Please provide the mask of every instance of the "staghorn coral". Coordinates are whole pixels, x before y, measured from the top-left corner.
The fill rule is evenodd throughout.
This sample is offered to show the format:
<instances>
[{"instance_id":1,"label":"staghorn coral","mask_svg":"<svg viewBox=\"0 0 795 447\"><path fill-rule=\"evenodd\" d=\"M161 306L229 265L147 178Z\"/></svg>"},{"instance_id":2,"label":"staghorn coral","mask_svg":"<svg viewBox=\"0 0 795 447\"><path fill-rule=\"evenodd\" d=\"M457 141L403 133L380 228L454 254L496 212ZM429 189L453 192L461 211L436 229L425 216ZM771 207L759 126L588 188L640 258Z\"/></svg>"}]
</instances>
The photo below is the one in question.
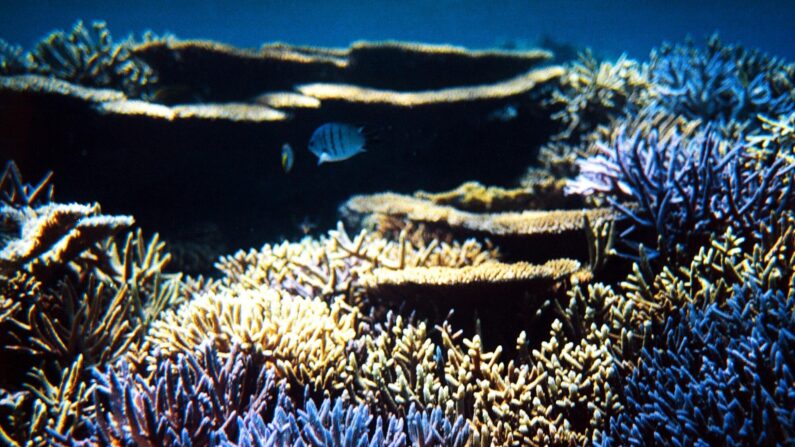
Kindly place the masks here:
<instances>
[{"instance_id":1,"label":"staghorn coral","mask_svg":"<svg viewBox=\"0 0 795 447\"><path fill-rule=\"evenodd\" d=\"M569 66L563 78L561 87L555 90L547 106L557 111L551 116L564 127L553 139L575 142L579 141L590 131L600 124L606 124L611 120L641 108L649 101L649 91L652 87L645 67L623 55L614 62L598 62L589 51L581 54L578 61Z\"/></svg>"},{"instance_id":2,"label":"staghorn coral","mask_svg":"<svg viewBox=\"0 0 795 447\"><path fill-rule=\"evenodd\" d=\"M462 414L449 398L449 389L441 385L439 369L443 363L440 348L435 345L429 336L426 323L422 322L412 324L399 315L390 312L383 323L377 325L375 331L363 333L355 342L354 356L348 358L356 374L347 391L357 400L388 413L405 413L408 407L415 403L425 407L436 405L441 405L447 415Z\"/></svg>"},{"instance_id":3,"label":"staghorn coral","mask_svg":"<svg viewBox=\"0 0 795 447\"><path fill-rule=\"evenodd\" d=\"M758 299L784 306L792 312L793 285L795 281L795 233L792 213L785 213L760 228L751 248L730 229L700 249L691 262L677 269L666 267L656 273L636 264L634 270L620 286L620 290L598 283L570 289L568 303L556 304L560 316L559 337L570 340L586 340L607 350L609 362L617 369L606 380L613 391L597 405L589 408L597 419L593 420L593 440L610 445L639 444L660 442L654 431L671 430L665 439L674 439L684 445L696 443L695 433L711 433L706 424L720 424L726 411L711 404L685 403L683 394L675 391L689 385L691 399L707 399L708 393L717 393L713 402L724 402L733 414L733 421L743 421L742 411L750 416L767 410L762 401L741 401L743 410L731 405L728 395L748 395L739 387L756 386L745 371L726 369L726 351L704 351L708 346L755 346L744 342L746 334L734 339L735 330L722 325L702 324L696 321L742 318L746 328L761 327L750 318L765 305L748 303ZM786 337L791 316L783 317L778 309L773 314L778 316L763 325L775 337ZM700 359L703 351L715 368L703 368ZM741 425L732 422L725 433L736 433ZM735 296L739 293L751 298L742 298L746 304L738 306ZM775 349L776 344L768 340L757 345ZM702 409L703 418L687 411L697 407ZM670 315L676 315L663 334L662 329ZM745 358L761 359L760 355L748 352ZM781 408L785 412L793 405L781 401ZM701 429L691 430L682 428L700 425ZM710 370L723 376L712 376ZM731 434L735 441L742 438Z\"/></svg>"},{"instance_id":4,"label":"staghorn coral","mask_svg":"<svg viewBox=\"0 0 795 447\"><path fill-rule=\"evenodd\" d=\"M701 132L687 138L675 133L662 135L654 130L645 135L638 131L630 134L625 126L620 126L614 144L603 147L602 154L582 160L580 176L568 185L568 192L576 194L602 193L630 226L620 236L630 249L625 255L635 257L640 245L651 248L648 253L651 258L688 250L702 245L712 232L720 232L729 224L742 234L753 232L757 225L768 221L777 212L795 206L795 195L792 190L793 170L780 158L765 164L752 163L752 157L742 143L724 140L714 132Z\"/></svg>"},{"instance_id":5,"label":"staghorn coral","mask_svg":"<svg viewBox=\"0 0 795 447\"><path fill-rule=\"evenodd\" d=\"M35 48L29 55L30 71L57 78L81 85L93 87L111 87L122 91L130 97L138 97L157 80L157 76L147 64L133 55L125 43L114 45L104 22L94 22L88 27L79 20L70 32L56 31L37 44Z\"/></svg>"},{"instance_id":6,"label":"staghorn coral","mask_svg":"<svg viewBox=\"0 0 795 447\"><path fill-rule=\"evenodd\" d=\"M83 380L84 363L80 355L75 360L60 371L51 380L46 372L40 369L29 370L29 382L25 390L10 393L5 390L0 390L0 438L6 446L50 446L56 438L83 432L87 429L86 411L90 406L92 385Z\"/></svg>"},{"instance_id":7,"label":"staghorn coral","mask_svg":"<svg viewBox=\"0 0 795 447\"><path fill-rule=\"evenodd\" d=\"M645 347L640 365L626 381L623 401L625 410L612 419L605 435L599 445L649 444L653 443L685 445L783 445L792 441L795 402L792 390L794 362L791 355L795 316L794 302L780 291L765 290L753 284L735 288L726 304L713 303L702 310L698 308L683 309L670 317L663 330L663 336Z\"/></svg>"},{"instance_id":8,"label":"staghorn coral","mask_svg":"<svg viewBox=\"0 0 795 447\"><path fill-rule=\"evenodd\" d=\"M223 446L308 445L344 446L359 445L364 438L367 446L405 446L407 439L414 445L464 446L468 436L468 427L461 417L452 424L438 409L423 411L411 406L405 418L389 414L373 417L365 405L351 405L342 398L324 400L318 405L305 394L302 407L296 406L288 394L288 386L277 380L273 370L262 366L263 358L257 354L247 354L235 346L224 361L210 343L205 343L194 351L179 355L175 362L159 356L154 375L146 379L132 372L125 362L94 375L97 383L94 395L97 417L91 428L91 442L106 445L136 446L217 445ZM82 445L90 439L80 440L72 436L60 436L56 438L61 444Z\"/></svg>"},{"instance_id":9,"label":"staghorn coral","mask_svg":"<svg viewBox=\"0 0 795 447\"><path fill-rule=\"evenodd\" d=\"M21 74L26 72L29 70L28 61L25 59L23 49L20 47L12 45L0 38L0 76L5 76Z\"/></svg>"},{"instance_id":10,"label":"staghorn coral","mask_svg":"<svg viewBox=\"0 0 795 447\"><path fill-rule=\"evenodd\" d=\"M5 205L16 208L29 207L33 207L48 203L52 199L53 188L50 182L53 173L48 173L37 185L25 184L22 179L22 176L16 164L12 161L8 161L0 178L0 200Z\"/></svg>"},{"instance_id":11,"label":"staghorn coral","mask_svg":"<svg viewBox=\"0 0 795 447\"><path fill-rule=\"evenodd\" d=\"M280 407L276 409L273 421L267 424L259 414L244 420L239 443L221 443L224 447L243 446L292 445L296 446L315 445L347 447L357 445L398 447L412 445L465 447L469 438L469 427L460 416L453 424L448 420L438 408L426 411L419 410L412 404L405 419L390 415L386 418L380 416L375 418L364 405L353 406L344 404L342 398L335 399L333 404L326 398L318 408L312 400L308 400L303 409L288 413L281 408L292 409L291 404L280 394Z\"/></svg>"},{"instance_id":12,"label":"staghorn coral","mask_svg":"<svg viewBox=\"0 0 795 447\"><path fill-rule=\"evenodd\" d=\"M122 362L116 369L110 367L94 375L96 382L94 397L97 415L91 431L92 441L104 445L135 446L175 446L184 445L205 446L214 445L222 437L237 438L238 426L236 419L250 413L263 413L271 407L276 399L276 382L272 370L263 367L256 354L247 354L233 347L226 360L221 360L211 344L204 344L185 354L180 354L174 362L158 357L153 377L148 381L130 371L128 364Z\"/></svg>"},{"instance_id":13,"label":"staghorn coral","mask_svg":"<svg viewBox=\"0 0 795 447\"><path fill-rule=\"evenodd\" d=\"M452 391L451 396L456 402L467 403L464 412L470 418L474 433L473 445L564 445L581 444L592 437L602 423L605 414L610 414L616 405L617 397L608 383L612 374L612 357L606 346L588 341L559 343L563 336L560 323L553 323L548 340L543 342L540 350L533 350L524 362L499 362L501 349L490 352L484 350L478 337L460 342L450 328L442 328L443 343L447 351L444 369L446 382ZM520 334L516 344L529 353L525 334Z\"/></svg>"},{"instance_id":14,"label":"staghorn coral","mask_svg":"<svg viewBox=\"0 0 795 447\"><path fill-rule=\"evenodd\" d=\"M386 412L405 412L407 407L416 405L420 408L438 406L450 417L464 416L472 427L471 445L563 445L582 444L593 435L617 406L617 396L609 384L613 374L608 340L593 336L595 341L568 342L559 322L554 323L539 350L532 350L532 343L525 333L520 334L517 344L523 354L516 360L502 361L502 347L492 351L485 350L479 336L466 341L446 323L438 327L441 343L434 342L423 323L407 323L399 316L389 316L383 326L378 326L374 334L365 334L361 348L362 355L354 366L356 375L348 392L362 402L377 406Z\"/></svg>"},{"instance_id":15,"label":"staghorn coral","mask_svg":"<svg viewBox=\"0 0 795 447\"><path fill-rule=\"evenodd\" d=\"M243 351L258 353L267 365L275 368L279 377L288 378L293 384L310 385L316 391L323 393L343 386L349 373L344 367L346 344L357 336L357 328L360 317L357 309L348 307L339 300L330 305L321 300L292 296L285 292L267 288L247 289L223 288L217 292L195 297L176 311L166 311L163 317L154 323L147 338L153 351L172 357L190 350L208 340L223 355L228 354L234 345L239 345Z\"/></svg>"},{"instance_id":16,"label":"staghorn coral","mask_svg":"<svg viewBox=\"0 0 795 447\"><path fill-rule=\"evenodd\" d=\"M795 70L792 66L758 52L746 50L742 47L722 44L716 35L709 39L705 49L699 49L692 42L675 46L665 45L652 53L649 69L649 77L653 84L652 104L662 107L671 113L681 115L689 119L701 119L725 127L735 122L743 125L760 113L766 115L779 115L791 112L795 107L795 98L792 94Z\"/></svg>"},{"instance_id":17,"label":"staghorn coral","mask_svg":"<svg viewBox=\"0 0 795 447\"><path fill-rule=\"evenodd\" d=\"M13 445L49 445L53 438L85 432L87 425L84 415L91 413L91 402L86 396L92 390L86 374L89 367L114 361L127 353L128 347L140 341L149 324L165 307L174 303L181 292L181 276L160 275L169 257L156 236L148 242L140 232L128 234L121 250L112 235L132 224L132 217L99 216L99 205L51 204L52 192L49 175L36 185L24 184L16 167L11 161L0 178L1 210L6 238L1 251L3 261L0 270L0 300L3 310L2 362L7 366L2 385L20 399L13 402L13 414L1 419L2 430Z\"/></svg>"},{"instance_id":18,"label":"staghorn coral","mask_svg":"<svg viewBox=\"0 0 795 447\"><path fill-rule=\"evenodd\" d=\"M578 162L582 159L597 155L602 151L601 147L613 145L622 132L647 136L654 130L661 135L663 140L667 140L677 133L684 136L689 136L695 133L701 124L700 120L689 120L677 115L673 115L661 107L646 106L632 115L611 119L609 123L599 125L593 128L576 143L564 141L551 141L540 148L538 158L541 165L549 172L558 177L575 177L579 172ZM622 126L627 129L622 131Z\"/></svg>"},{"instance_id":19,"label":"staghorn coral","mask_svg":"<svg viewBox=\"0 0 795 447\"><path fill-rule=\"evenodd\" d=\"M61 437L68 437L87 430L87 420L84 413L90 412L90 401L94 386L83 379L84 365L83 356L77 355L73 363L60 372L55 381L51 381L44 370L33 370L34 383L29 392L33 407L30 418L28 440L34 445L52 445L53 441Z\"/></svg>"},{"instance_id":20,"label":"staghorn coral","mask_svg":"<svg viewBox=\"0 0 795 447\"><path fill-rule=\"evenodd\" d=\"M748 135L746 138L750 146L749 150L753 156L761 160L780 157L785 159L788 165L795 165L795 112L788 115L779 116L778 118L770 118L760 115L756 118L761 122L761 129L759 133L754 135Z\"/></svg>"},{"instance_id":21,"label":"staghorn coral","mask_svg":"<svg viewBox=\"0 0 795 447\"><path fill-rule=\"evenodd\" d=\"M345 447L357 445L398 447L405 445L405 435L403 431L403 420L390 417L385 424L382 417L377 417L373 429L373 417L365 406L345 406L342 399L335 399L333 406L328 398L318 408L312 400L308 400L303 410L298 410L296 414L291 402L282 393L279 397L279 404L274 413L273 422L266 423L260 414L252 414L239 422L241 434L239 442L235 443L224 440L219 444L224 447L281 445L290 446L316 445Z\"/></svg>"}]
</instances>

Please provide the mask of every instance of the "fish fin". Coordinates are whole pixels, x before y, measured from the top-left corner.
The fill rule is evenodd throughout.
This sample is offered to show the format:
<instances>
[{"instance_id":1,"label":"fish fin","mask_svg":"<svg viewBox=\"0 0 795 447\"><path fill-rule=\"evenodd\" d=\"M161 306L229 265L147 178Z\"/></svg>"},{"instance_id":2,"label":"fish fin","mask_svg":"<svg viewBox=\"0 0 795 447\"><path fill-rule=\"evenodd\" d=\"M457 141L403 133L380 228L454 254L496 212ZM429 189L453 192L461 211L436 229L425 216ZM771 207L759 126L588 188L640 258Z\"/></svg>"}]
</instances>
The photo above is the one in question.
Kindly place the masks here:
<instances>
[{"instance_id":1,"label":"fish fin","mask_svg":"<svg viewBox=\"0 0 795 447\"><path fill-rule=\"evenodd\" d=\"M328 159L327 154L323 153L318 157L318 162L317 164L318 166L328 161Z\"/></svg>"}]
</instances>

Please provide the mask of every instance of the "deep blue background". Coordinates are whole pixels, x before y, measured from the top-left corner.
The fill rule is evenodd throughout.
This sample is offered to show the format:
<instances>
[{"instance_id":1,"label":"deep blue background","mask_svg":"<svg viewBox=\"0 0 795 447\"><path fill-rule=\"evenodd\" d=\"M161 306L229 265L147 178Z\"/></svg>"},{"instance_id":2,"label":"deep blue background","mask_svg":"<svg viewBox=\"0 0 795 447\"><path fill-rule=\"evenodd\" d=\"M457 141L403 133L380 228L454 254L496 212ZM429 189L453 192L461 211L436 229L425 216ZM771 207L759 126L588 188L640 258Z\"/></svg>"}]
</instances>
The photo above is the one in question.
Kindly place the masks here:
<instances>
[{"instance_id":1,"label":"deep blue background","mask_svg":"<svg viewBox=\"0 0 795 447\"><path fill-rule=\"evenodd\" d=\"M53 28L69 28L76 19L106 19L115 38L151 29L159 33L169 31L182 38L207 38L242 46L257 46L266 41L333 46L344 46L357 39L396 39L459 44L474 47L488 47L505 40L525 40L531 43L544 33L558 40L591 47L600 54L612 56L625 52L636 58L646 59L650 49L664 41L681 41L687 35L700 39L718 30L726 42L739 42L795 61L795 1L687 0L646 1L503 0L483 1L446 0L426 1L411 0L279 1L162 0L117 1L86 0L0 0L0 38L29 47Z\"/></svg>"}]
</instances>

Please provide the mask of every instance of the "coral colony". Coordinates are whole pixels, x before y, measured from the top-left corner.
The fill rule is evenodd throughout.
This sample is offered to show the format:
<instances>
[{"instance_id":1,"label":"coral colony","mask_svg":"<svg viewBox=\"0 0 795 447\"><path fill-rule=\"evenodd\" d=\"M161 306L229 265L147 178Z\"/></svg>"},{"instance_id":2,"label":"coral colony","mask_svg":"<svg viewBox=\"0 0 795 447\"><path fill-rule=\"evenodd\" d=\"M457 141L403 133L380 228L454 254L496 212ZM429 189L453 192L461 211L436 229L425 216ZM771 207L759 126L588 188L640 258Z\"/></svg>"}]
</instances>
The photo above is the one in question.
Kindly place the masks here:
<instances>
[{"instance_id":1,"label":"coral colony","mask_svg":"<svg viewBox=\"0 0 795 447\"><path fill-rule=\"evenodd\" d=\"M529 68L550 54L528 51L505 81L411 93L339 84L303 83L295 92L269 93L252 102L159 104L158 54L204 52L271 61L290 54L341 68L354 53L380 52L389 57L494 61L509 55L403 43L362 43L348 51L283 47L255 53L206 42L180 41L171 36L113 43L104 24L77 24L71 32L56 32L29 51L0 44L0 89L13 94L75 97L106 113L151 115L153 119L281 120L289 109L316 108L329 99L396 108L520 97L546 112L554 126L526 175L511 188L469 182L449 192L385 193L354 196L340 207L341 222L323 236L276 243L220 257L213 277L193 276L170 267L169 247L155 235L144 235L131 216L103 214L98 204L60 204L53 191L59 172L29 184L10 160L0 180L0 443L14 446L256 446L787 445L795 438L795 161L793 142L795 65L717 40L660 47L646 63L626 59L601 63L588 53L565 65Z\"/></svg>"}]
</instances>

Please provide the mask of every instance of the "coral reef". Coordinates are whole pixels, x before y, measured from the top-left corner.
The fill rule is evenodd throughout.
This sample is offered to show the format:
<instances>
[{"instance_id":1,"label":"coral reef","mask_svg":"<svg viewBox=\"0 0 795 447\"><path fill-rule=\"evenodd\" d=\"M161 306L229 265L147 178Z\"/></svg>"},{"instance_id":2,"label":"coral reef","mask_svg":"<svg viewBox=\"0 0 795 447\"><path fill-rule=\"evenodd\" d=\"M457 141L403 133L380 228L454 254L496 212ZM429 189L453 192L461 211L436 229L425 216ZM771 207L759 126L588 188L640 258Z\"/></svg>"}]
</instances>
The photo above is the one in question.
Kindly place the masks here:
<instances>
[{"instance_id":1,"label":"coral reef","mask_svg":"<svg viewBox=\"0 0 795 447\"><path fill-rule=\"evenodd\" d=\"M300 47L281 44L265 45L257 51L239 49L205 41L180 41L172 36L157 38L147 34L141 44L130 39L114 45L104 22L95 22L89 27L78 21L70 32L56 31L42 41L23 59L19 50L3 44L3 74L38 74L69 82L66 86L33 76L22 76L6 79L4 88L22 92L34 90L89 99L96 102L95 107L102 113L145 116L157 119L206 119L251 122L285 120L304 109L320 109L326 101L356 104L387 104L394 107L449 106L499 102L530 93L536 86L556 80L564 71L556 66L531 70L552 55L542 50L514 51L473 51L458 47L397 42L358 42L346 50ZM384 59L392 59L391 70L402 69L406 74L399 84L384 84L390 77L381 73ZM107 98L94 92L103 86L123 92L122 98ZM210 70L222 66L226 67L224 77L214 77ZM191 71L195 78L184 70L185 65L205 68ZM229 88L244 88L246 92L231 92ZM415 75L430 72L439 73L435 76ZM236 81L229 76L244 77Z\"/></svg>"},{"instance_id":2,"label":"coral reef","mask_svg":"<svg viewBox=\"0 0 795 447\"><path fill-rule=\"evenodd\" d=\"M4 76L20 74L27 72L29 69L28 62L25 58L23 49L20 47L12 45L0 38L0 75Z\"/></svg>"},{"instance_id":3,"label":"coral reef","mask_svg":"<svg viewBox=\"0 0 795 447\"><path fill-rule=\"evenodd\" d=\"M450 206L459 210L479 213L488 212L514 211L528 209L541 209L548 208L552 204L558 204L557 199L550 204L550 199L563 189L564 182L557 182L549 176L541 172L533 172L526 175L520 188L505 188L493 186L486 186L476 182L467 182L450 191L435 193L419 191L413 195L417 198L427 200L439 205Z\"/></svg>"},{"instance_id":4,"label":"coral reef","mask_svg":"<svg viewBox=\"0 0 795 447\"><path fill-rule=\"evenodd\" d=\"M104 22L95 22L88 26L84 25L82 21L78 21L70 32L56 31L38 43L28 57L30 64L29 71L71 82L75 84L92 87L111 87L123 91L127 96L138 97L157 80L156 74L148 65L131 54L128 42L114 45Z\"/></svg>"},{"instance_id":5,"label":"coral reef","mask_svg":"<svg viewBox=\"0 0 795 447\"><path fill-rule=\"evenodd\" d=\"M705 49L700 49L690 42L684 45L664 46L652 53L648 76L653 84L653 103L670 111L690 119L699 119L716 123L723 128L735 122L746 124L758 114L775 116L792 112L795 107L795 98L792 93L795 67L755 51L746 50L742 47L722 44L716 35L709 39Z\"/></svg>"},{"instance_id":6,"label":"coral reef","mask_svg":"<svg viewBox=\"0 0 795 447\"><path fill-rule=\"evenodd\" d=\"M611 120L619 117L630 111L640 109L649 102L649 91L652 85L645 67L623 55L614 62L598 62L590 52L586 51L579 56L579 60L569 64L560 89L555 90L547 105L555 111L552 117L564 127L553 139L576 141L600 124L606 124Z\"/></svg>"},{"instance_id":7,"label":"coral reef","mask_svg":"<svg viewBox=\"0 0 795 447\"><path fill-rule=\"evenodd\" d=\"M792 420L795 415L794 410L791 348L795 317L792 297L750 285L736 288L724 306L714 303L703 309L683 309L669 318L660 341L644 346L640 365L628 379L623 395L624 411L610 422L610 430L599 445L637 445L657 443L683 445L776 445L789 442L793 436Z\"/></svg>"},{"instance_id":8,"label":"coral reef","mask_svg":"<svg viewBox=\"0 0 795 447\"><path fill-rule=\"evenodd\" d=\"M768 222L775 213L795 206L795 196L791 190L795 174L783 159L774 158L766 163L754 163L753 158L743 143L724 140L715 132L701 132L687 138L675 133L659 133L656 129L644 135L640 132L629 133L626 127L619 125L614 144L601 148L602 154L581 161L579 177L567 186L569 192L579 194L604 193L611 204L631 223L622 236L629 246L629 256L636 256L641 243L649 249L649 258L690 250L703 244L710 234L721 233L728 224L742 235L754 231L759 224ZM651 236L641 235L645 229Z\"/></svg>"},{"instance_id":9,"label":"coral reef","mask_svg":"<svg viewBox=\"0 0 795 447\"><path fill-rule=\"evenodd\" d=\"M585 238L586 220L596 224L613 219L614 213L607 208L547 210L531 210L490 213L478 213L460 210L451 206L440 205L430 200L390 193L381 193L364 196L353 196L339 208L344 218L351 224L373 227L383 234L396 234L403 230L414 231L416 237L429 241L435 239L450 240L467 237L486 238L503 248L503 253L508 259L541 262L561 257L588 260L587 244ZM558 194L553 189L550 194L554 197Z\"/></svg>"},{"instance_id":10,"label":"coral reef","mask_svg":"<svg viewBox=\"0 0 795 447\"><path fill-rule=\"evenodd\" d=\"M349 308L340 302L330 305L322 301L292 296L271 289L242 291L226 290L196 297L176 312L169 311L153 325L148 337L152 350L173 356L181 352L188 352L209 339L215 348L226 355L236 345L240 345L242 350L259 353L266 364L276 369L280 377L288 377L294 384L311 385L313 389L330 391L344 383L347 372L342 366L346 357L345 347L357 334L357 327L360 317L357 311Z\"/></svg>"},{"instance_id":11,"label":"coral reef","mask_svg":"<svg viewBox=\"0 0 795 447\"><path fill-rule=\"evenodd\" d=\"M447 180L411 195L388 193L353 196L339 209L347 222L319 236L268 244L218 258L212 277L187 276L185 261L166 274L172 258L158 234L147 238L130 216L102 215L99 204L55 203L50 175L27 185L12 161L0 175L0 365L0 444L15 446L307 446L376 446L777 445L791 442L795 417L792 346L795 335L795 161L790 64L711 39L705 51L689 44L659 49L648 66L621 56L616 62L598 62L588 54L566 67L536 68L551 55L544 52L471 51L455 47L388 42L359 42L344 50L269 44L255 51L165 37L113 46L102 24L88 30L80 25L70 34L56 32L29 63L64 79L17 73L21 52L4 46L0 98L79 97L124 122L137 112L158 125L198 119L256 122L281 140L289 126L313 127L319 115L383 113L391 117L411 117L410 127L437 115L432 128L472 113L487 132L526 125L491 121L486 116L505 105L548 115L536 162L513 187ZM136 61L157 70L160 86L175 87L183 80L200 105L170 102L165 92L144 92L152 79ZM183 234L223 234L211 221L199 220ZM215 84L221 60L231 66L232 85ZM160 154L167 167L186 157L176 150ZM407 76L396 80L382 72L387 60ZM249 205L255 192L224 198ZM101 90L80 76L94 77L114 89ZM195 64L196 71L179 78L185 63ZM521 173L500 171L504 183ZM263 78L246 86L247 77Z\"/></svg>"},{"instance_id":12,"label":"coral reef","mask_svg":"<svg viewBox=\"0 0 795 447\"><path fill-rule=\"evenodd\" d=\"M174 364L159 358L155 374L150 378L136 376L125 363L95 375L98 384L94 395L98 414L96 423L92 427L92 440L103 445L144 446L197 445L244 446L271 445L315 445L342 446L359 445L364 438L365 445L383 446L425 445L434 446L465 446L469 435L468 425L460 417L453 423L446 419L440 410L420 411L413 404L404 418L393 415L373 417L365 405L353 405L341 399L324 399L319 406L309 397L303 397L303 407L296 405L289 396L284 382L279 382L271 369L262 367L261 356L246 354L234 347L224 361L209 344L204 344L191 353L180 355ZM64 444L83 445L64 435L60 440Z\"/></svg>"},{"instance_id":13,"label":"coral reef","mask_svg":"<svg viewBox=\"0 0 795 447\"><path fill-rule=\"evenodd\" d=\"M131 345L139 341L151 322L161 310L178 302L180 276L160 275L169 258L155 236L147 243L140 232L128 234L123 245L116 242L115 235L132 225L132 218L124 216L106 216L99 214L99 205L53 204L49 175L36 185L24 184L15 163L9 162L0 178L1 211L4 235L3 260L0 272L0 300L3 310L0 360L7 365L1 386L7 394L14 396L9 414L3 411L0 428L11 445L47 445L54 436L65 436L85 430L88 424L82 414L89 410L92 386L87 379L88 367L109 363L124 356Z\"/></svg>"},{"instance_id":14,"label":"coral reef","mask_svg":"<svg viewBox=\"0 0 795 447\"><path fill-rule=\"evenodd\" d=\"M411 222L442 226L452 230L460 230L472 233L483 233L496 236L509 235L524 236L556 234L582 230L585 214L593 221L612 218L609 211L600 209L583 211L579 210L529 211L507 213L481 214L465 212L449 206L437 205L430 201L391 193L384 193L365 196L355 196L343 205L342 212L353 221L359 216L373 215L376 219L382 216L394 219L404 219Z\"/></svg>"},{"instance_id":15,"label":"coral reef","mask_svg":"<svg viewBox=\"0 0 795 447\"><path fill-rule=\"evenodd\" d=\"M544 103L566 70L550 63L551 53L541 50L513 51L482 50L404 42L356 42L343 49L267 43L256 49L243 49L208 41L180 40L171 36L109 42L106 27L93 28L86 23L74 31L57 33L33 52L57 55L65 64L50 64L65 74L57 76L31 69L15 75L0 75L0 134L9 136L10 156L27 172L70 172L60 183L76 197L92 197L106 207L134 215L141 226L159 231L167 240L196 221L220 223L231 247L249 247L294 234L293 219L323 215L323 227L333 227L335 210L340 202L361 191L354 185L371 184L374 190L442 190L476 177L485 184L499 184L504 177L519 177L535 155L528 150L516 164L495 153L506 153L514 143L531 145L552 133ZM278 151L285 142L297 149L306 143L315 128L327 122L346 122L363 126L377 151L321 171L297 150L294 169L287 177L280 167ZM285 209L289 206L291 213L272 213L268 225L256 226L253 232L239 231L218 216L241 221L258 221L262 209ZM238 181L224 186L235 190L217 196L216 173L239 172ZM220 158L212 141L224 141L236 156ZM155 78L135 74L138 61L157 74ZM67 73L72 70L87 77L97 76L97 82L77 80ZM241 205L253 193L262 207ZM453 156L462 161L454 167L444 162ZM507 110L512 112L504 119L488 118ZM183 166L166 174L162 165ZM178 203L192 212L174 213ZM338 182L337 170L351 182ZM488 150L496 141L505 147ZM145 85L131 81L136 75ZM36 137L21 141L22 134ZM149 200L156 192L161 200ZM405 173L398 179L393 172Z\"/></svg>"}]
</instances>

